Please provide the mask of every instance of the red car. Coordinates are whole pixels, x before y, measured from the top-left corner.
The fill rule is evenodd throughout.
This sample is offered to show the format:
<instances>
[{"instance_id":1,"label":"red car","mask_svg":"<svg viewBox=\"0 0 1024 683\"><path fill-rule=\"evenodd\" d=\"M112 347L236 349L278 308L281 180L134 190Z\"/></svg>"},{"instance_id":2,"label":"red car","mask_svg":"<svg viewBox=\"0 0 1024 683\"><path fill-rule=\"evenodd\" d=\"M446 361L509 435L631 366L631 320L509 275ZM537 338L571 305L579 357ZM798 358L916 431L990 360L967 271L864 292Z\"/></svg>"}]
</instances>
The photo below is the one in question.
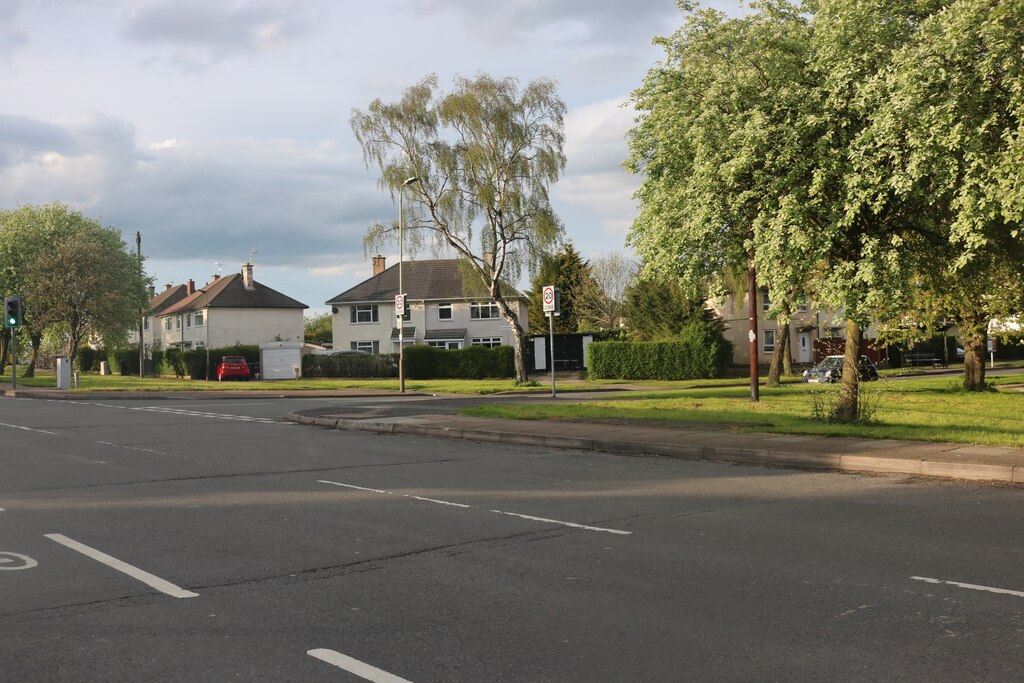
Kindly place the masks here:
<instances>
[{"instance_id":1,"label":"red car","mask_svg":"<svg viewBox=\"0 0 1024 683\"><path fill-rule=\"evenodd\" d=\"M249 380L252 375L249 367L244 357L240 356L223 356L221 361L217 366L216 372L218 381L222 381L233 378L244 380Z\"/></svg>"}]
</instances>

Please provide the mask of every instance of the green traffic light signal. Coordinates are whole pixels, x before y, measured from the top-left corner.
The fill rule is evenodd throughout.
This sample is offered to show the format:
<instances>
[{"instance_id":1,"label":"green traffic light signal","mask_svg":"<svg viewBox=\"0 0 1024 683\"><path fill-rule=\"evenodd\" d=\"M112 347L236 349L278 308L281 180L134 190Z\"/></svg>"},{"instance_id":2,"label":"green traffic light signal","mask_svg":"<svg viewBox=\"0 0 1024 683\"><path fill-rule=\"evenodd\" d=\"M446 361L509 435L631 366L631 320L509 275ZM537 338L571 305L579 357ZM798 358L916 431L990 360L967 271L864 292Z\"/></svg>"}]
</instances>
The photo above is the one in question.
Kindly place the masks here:
<instances>
[{"instance_id":1,"label":"green traffic light signal","mask_svg":"<svg viewBox=\"0 0 1024 683\"><path fill-rule=\"evenodd\" d=\"M19 327L23 324L22 315L21 298L16 296L6 297L4 301L4 308L5 312L4 323L4 327L10 329L14 329Z\"/></svg>"}]
</instances>

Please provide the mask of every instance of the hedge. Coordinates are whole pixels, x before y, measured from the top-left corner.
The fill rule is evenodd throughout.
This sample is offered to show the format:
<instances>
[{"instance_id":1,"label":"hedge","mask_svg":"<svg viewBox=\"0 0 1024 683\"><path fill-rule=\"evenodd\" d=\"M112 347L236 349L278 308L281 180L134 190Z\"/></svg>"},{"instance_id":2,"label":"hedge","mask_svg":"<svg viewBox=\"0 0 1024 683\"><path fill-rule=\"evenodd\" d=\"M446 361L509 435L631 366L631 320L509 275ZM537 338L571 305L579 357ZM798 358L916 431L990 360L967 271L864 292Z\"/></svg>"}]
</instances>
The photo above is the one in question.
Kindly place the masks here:
<instances>
[{"instance_id":1,"label":"hedge","mask_svg":"<svg viewBox=\"0 0 1024 683\"><path fill-rule=\"evenodd\" d=\"M697 323L684 327L678 339L667 341L645 342L594 342L589 347L589 376L596 379L634 379L679 380L721 377L731 362L732 344L723 338L721 331L711 324Z\"/></svg>"},{"instance_id":2,"label":"hedge","mask_svg":"<svg viewBox=\"0 0 1024 683\"><path fill-rule=\"evenodd\" d=\"M307 354L302 357L302 372L304 377L387 378L398 376L398 354L380 354L338 353L336 354Z\"/></svg>"},{"instance_id":3,"label":"hedge","mask_svg":"<svg viewBox=\"0 0 1024 683\"><path fill-rule=\"evenodd\" d=\"M405 374L410 379L473 379L514 377L514 349L510 346L499 346L491 348L480 346L472 346L461 349L446 350L425 345L414 345L405 349Z\"/></svg>"}]
</instances>

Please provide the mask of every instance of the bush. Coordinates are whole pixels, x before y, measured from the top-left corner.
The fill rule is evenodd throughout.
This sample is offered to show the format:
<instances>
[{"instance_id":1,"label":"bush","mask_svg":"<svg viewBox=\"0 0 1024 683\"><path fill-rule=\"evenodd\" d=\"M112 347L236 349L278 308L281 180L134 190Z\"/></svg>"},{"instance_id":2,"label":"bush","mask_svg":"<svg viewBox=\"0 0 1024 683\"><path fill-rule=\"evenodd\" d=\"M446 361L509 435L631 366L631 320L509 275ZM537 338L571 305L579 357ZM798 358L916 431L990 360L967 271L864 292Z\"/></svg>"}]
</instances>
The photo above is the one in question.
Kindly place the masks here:
<instances>
[{"instance_id":1,"label":"bush","mask_svg":"<svg viewBox=\"0 0 1024 683\"><path fill-rule=\"evenodd\" d=\"M405 351L405 364L406 376L412 379L465 379L506 378L514 376L514 349L510 346L501 346L489 348L478 345L456 350L448 350L422 345L409 346Z\"/></svg>"},{"instance_id":2,"label":"bush","mask_svg":"<svg viewBox=\"0 0 1024 683\"><path fill-rule=\"evenodd\" d=\"M679 339L668 341L646 342L596 342L590 345L589 376L596 379L639 379L678 380L722 377L731 360L732 344L724 339L720 326L712 322L696 321L682 328Z\"/></svg>"},{"instance_id":3,"label":"bush","mask_svg":"<svg viewBox=\"0 0 1024 683\"><path fill-rule=\"evenodd\" d=\"M304 377L382 378L397 377L398 373L398 354L379 354L337 353L339 354L307 354L302 357L302 372Z\"/></svg>"},{"instance_id":4,"label":"bush","mask_svg":"<svg viewBox=\"0 0 1024 683\"><path fill-rule=\"evenodd\" d=\"M94 349L90 347L84 347L79 350L78 358L79 364L79 368L81 372L99 372L100 361L108 361L108 352L106 348Z\"/></svg>"}]
</instances>

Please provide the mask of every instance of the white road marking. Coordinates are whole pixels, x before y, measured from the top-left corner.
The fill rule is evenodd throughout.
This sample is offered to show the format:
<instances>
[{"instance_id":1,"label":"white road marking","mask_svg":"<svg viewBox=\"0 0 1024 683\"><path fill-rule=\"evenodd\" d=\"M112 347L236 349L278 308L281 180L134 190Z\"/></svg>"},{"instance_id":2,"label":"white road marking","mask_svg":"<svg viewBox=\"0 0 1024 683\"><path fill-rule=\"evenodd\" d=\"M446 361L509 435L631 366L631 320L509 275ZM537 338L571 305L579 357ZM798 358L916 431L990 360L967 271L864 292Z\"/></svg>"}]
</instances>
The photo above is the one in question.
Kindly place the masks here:
<instances>
[{"instance_id":1,"label":"white road marking","mask_svg":"<svg viewBox=\"0 0 1024 683\"><path fill-rule=\"evenodd\" d=\"M631 535L632 532L621 530L599 527L515 513L496 510L489 510L493 513L522 518L528 520L555 524L584 530L609 533L620 535ZM386 495L395 495L394 492L363 487L326 480L318 480L318 483L327 484ZM472 510L474 506L407 494L401 494L405 497L428 502Z\"/></svg>"},{"instance_id":2,"label":"white road marking","mask_svg":"<svg viewBox=\"0 0 1024 683\"><path fill-rule=\"evenodd\" d=\"M297 424L290 422L282 422L271 418L267 418L198 411L182 408L160 407L133 407L131 410L163 413L175 415L220 419L268 424L287 425Z\"/></svg>"},{"instance_id":3,"label":"white road marking","mask_svg":"<svg viewBox=\"0 0 1024 683\"><path fill-rule=\"evenodd\" d=\"M391 494L387 491L363 487L326 480L318 480L318 483L322 483L348 488L382 494Z\"/></svg>"},{"instance_id":4,"label":"white road marking","mask_svg":"<svg viewBox=\"0 0 1024 683\"><path fill-rule=\"evenodd\" d=\"M0 423L0 427L6 427L28 431L35 432L44 433L50 435L57 435L57 433L49 431L38 429L31 428L12 424Z\"/></svg>"},{"instance_id":5,"label":"white road marking","mask_svg":"<svg viewBox=\"0 0 1024 683\"><path fill-rule=\"evenodd\" d=\"M155 589L172 597L179 598L197 597L198 594L181 588L165 580L113 557L60 534L45 534L45 537L76 551L129 576Z\"/></svg>"},{"instance_id":6,"label":"white road marking","mask_svg":"<svg viewBox=\"0 0 1024 683\"><path fill-rule=\"evenodd\" d=\"M31 558L21 554L10 552L0 552L0 570L21 570L36 567L39 563ZM12 564L15 566L2 566L2 565Z\"/></svg>"},{"instance_id":7,"label":"white road marking","mask_svg":"<svg viewBox=\"0 0 1024 683\"><path fill-rule=\"evenodd\" d=\"M925 577L913 576L910 579L936 584L950 585L962 588L1016 596L1019 597L1024 597L1024 591L1019 591L979 585L946 580Z\"/></svg>"},{"instance_id":8,"label":"white road marking","mask_svg":"<svg viewBox=\"0 0 1024 683\"><path fill-rule=\"evenodd\" d=\"M591 526L575 523L515 513L496 510L492 510L492 512L499 514L517 517L530 520L561 525L569 527L593 531L610 533L620 535L631 535L632 532L621 530Z\"/></svg>"},{"instance_id":9,"label":"white road marking","mask_svg":"<svg viewBox=\"0 0 1024 683\"><path fill-rule=\"evenodd\" d=\"M318 648L309 650L306 654L349 672L374 683L412 683L406 679L394 675L365 663L329 649Z\"/></svg>"}]
</instances>

